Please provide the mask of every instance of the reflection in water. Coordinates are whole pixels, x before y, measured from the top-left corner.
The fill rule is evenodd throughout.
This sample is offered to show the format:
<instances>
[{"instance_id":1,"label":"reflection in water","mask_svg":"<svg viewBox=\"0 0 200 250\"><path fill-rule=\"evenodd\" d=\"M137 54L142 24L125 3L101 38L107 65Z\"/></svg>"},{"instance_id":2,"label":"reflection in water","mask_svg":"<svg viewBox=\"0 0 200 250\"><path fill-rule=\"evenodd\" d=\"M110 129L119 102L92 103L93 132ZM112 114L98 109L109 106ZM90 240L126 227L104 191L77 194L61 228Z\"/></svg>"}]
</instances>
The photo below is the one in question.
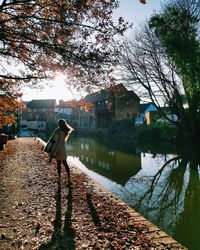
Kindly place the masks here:
<instances>
[{"instance_id":1,"label":"reflection in water","mask_svg":"<svg viewBox=\"0 0 200 250\"><path fill-rule=\"evenodd\" d=\"M179 238L183 238L183 243L184 241L185 245L189 245L194 249L199 249L200 247L199 228L200 230L200 190L199 169L199 163L198 165L196 164L190 163L190 167L188 170L189 178L187 188L185 194L185 198L183 210L181 214L177 223L177 225L175 233L175 237ZM189 239L188 235L190 235Z\"/></svg>"},{"instance_id":2,"label":"reflection in water","mask_svg":"<svg viewBox=\"0 0 200 250\"><path fill-rule=\"evenodd\" d=\"M115 182L124 186L131 176L136 175L139 171L141 167L140 156L138 155L128 154L121 151L118 151L110 148L105 145L97 143L96 141L92 139L80 138L78 143L75 143L72 148L72 144L67 150L73 152L73 156L78 156L81 162L85 165L90 169L114 181Z\"/></svg>"},{"instance_id":3,"label":"reflection in water","mask_svg":"<svg viewBox=\"0 0 200 250\"><path fill-rule=\"evenodd\" d=\"M79 157L79 159L90 171L91 176L98 181L118 197L128 204L133 207L145 217L171 235L181 243L190 249L194 250L199 249L200 243L199 233L200 227L200 167L199 150L195 151L193 147L188 147L191 151L178 147L174 148L165 146L163 152L160 144L158 149L145 146L145 149L137 146L129 147L128 153L126 150L127 147L120 144L120 151L116 143L112 146L99 143L93 139L85 138L75 138L68 147L69 155ZM105 183L105 177L110 179Z\"/></svg>"}]
</instances>

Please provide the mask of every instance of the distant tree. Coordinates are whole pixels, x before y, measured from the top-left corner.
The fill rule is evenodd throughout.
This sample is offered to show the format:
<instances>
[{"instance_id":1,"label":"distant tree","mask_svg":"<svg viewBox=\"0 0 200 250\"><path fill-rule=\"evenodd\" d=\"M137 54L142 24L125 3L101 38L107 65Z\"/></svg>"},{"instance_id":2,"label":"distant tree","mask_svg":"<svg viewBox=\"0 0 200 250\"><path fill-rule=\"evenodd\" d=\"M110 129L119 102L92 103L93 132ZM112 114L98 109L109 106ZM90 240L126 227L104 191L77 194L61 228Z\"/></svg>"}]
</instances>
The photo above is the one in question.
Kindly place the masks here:
<instances>
[{"instance_id":1,"label":"distant tree","mask_svg":"<svg viewBox=\"0 0 200 250\"><path fill-rule=\"evenodd\" d=\"M177 101L179 98L179 102L183 102L183 97L182 99L183 91L181 81L177 74L172 61L168 57L165 50L159 40L156 36L153 31L149 29L148 25L146 24L130 39L125 41L119 52L118 60L121 67L119 73L123 80L130 86L131 86L138 95L143 101L148 101L154 103L158 110L162 111L161 109L164 103L170 106L171 111L179 116L178 112L179 110ZM178 126L181 125L177 122L171 121ZM163 115L167 115L164 112Z\"/></svg>"},{"instance_id":2,"label":"distant tree","mask_svg":"<svg viewBox=\"0 0 200 250\"><path fill-rule=\"evenodd\" d=\"M153 16L150 20L150 26L161 42L165 49L168 56L174 63L174 67L181 78L185 95L185 100L188 104L188 108L185 112L184 123L182 123L183 131L195 139L200 133L200 64L200 38L199 34L200 30L200 0L179 0L177 1L173 1L165 6L162 12Z\"/></svg>"},{"instance_id":3,"label":"distant tree","mask_svg":"<svg viewBox=\"0 0 200 250\"><path fill-rule=\"evenodd\" d=\"M184 136L193 141L198 140L200 133L200 114L199 110L200 106L200 77L199 63L200 59L199 22L199 10L200 6L196 3L200 1L180 0L165 6L161 13L152 17L149 23L136 34L134 39L124 43L124 47L121 51L120 62L126 80L136 88L137 93L144 98L145 97L152 101L162 113L160 106L161 100L167 105L172 113L177 115L179 121L172 121L179 129L179 135L183 140ZM166 119L170 120L167 116Z\"/></svg>"}]
</instances>

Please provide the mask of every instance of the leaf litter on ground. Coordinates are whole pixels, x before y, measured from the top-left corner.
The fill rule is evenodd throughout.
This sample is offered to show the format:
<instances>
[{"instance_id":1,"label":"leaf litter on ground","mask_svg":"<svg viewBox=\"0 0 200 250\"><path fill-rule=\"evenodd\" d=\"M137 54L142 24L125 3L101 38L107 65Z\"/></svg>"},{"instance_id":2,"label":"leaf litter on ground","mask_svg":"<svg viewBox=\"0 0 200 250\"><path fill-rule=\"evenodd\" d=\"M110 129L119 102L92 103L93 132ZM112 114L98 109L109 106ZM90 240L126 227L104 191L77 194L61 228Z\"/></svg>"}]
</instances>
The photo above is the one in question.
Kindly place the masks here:
<instances>
[{"instance_id":1,"label":"leaf litter on ground","mask_svg":"<svg viewBox=\"0 0 200 250\"><path fill-rule=\"evenodd\" d=\"M123 205L119 204L104 193L102 194L94 189L91 197L87 196L87 187L92 185L92 181L82 172L74 167L70 166L71 175L69 179L63 168L60 181L57 175L55 161L49 164L47 156L33 138L19 138L11 141L7 144L5 150L0 151L0 168L1 172L0 179L0 250L25 249L35 250L56 249L117 249L158 249L156 243L152 242L147 236L148 232L148 228L141 223L133 220L131 216ZM164 245L159 245L159 249L166 249Z\"/></svg>"}]
</instances>

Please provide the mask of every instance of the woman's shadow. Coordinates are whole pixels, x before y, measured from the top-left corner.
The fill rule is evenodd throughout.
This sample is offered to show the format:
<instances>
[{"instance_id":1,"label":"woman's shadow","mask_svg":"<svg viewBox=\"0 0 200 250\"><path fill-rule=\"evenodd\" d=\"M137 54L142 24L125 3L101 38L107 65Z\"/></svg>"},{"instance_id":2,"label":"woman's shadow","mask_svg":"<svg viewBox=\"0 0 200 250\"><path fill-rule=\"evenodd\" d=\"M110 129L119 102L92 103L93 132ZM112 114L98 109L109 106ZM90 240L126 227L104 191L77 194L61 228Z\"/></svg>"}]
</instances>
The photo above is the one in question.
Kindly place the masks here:
<instances>
[{"instance_id":1,"label":"woman's shadow","mask_svg":"<svg viewBox=\"0 0 200 250\"><path fill-rule=\"evenodd\" d=\"M96 227L100 227L101 226L101 222L98 212L93 204L92 197L92 195L87 194L87 200L88 208L90 209L90 213L93 221Z\"/></svg>"},{"instance_id":2,"label":"woman's shadow","mask_svg":"<svg viewBox=\"0 0 200 250\"><path fill-rule=\"evenodd\" d=\"M63 230L62 231L62 227L61 198L61 182L59 178L58 181L58 187L56 197L56 212L54 224L54 231L50 242L43 244L39 247L39 250L60 249L67 250L71 250L75 249L75 243L74 239L75 235L74 231L71 226L72 210L72 189L71 180L69 176L68 179L68 183L67 210L66 210Z\"/></svg>"}]
</instances>

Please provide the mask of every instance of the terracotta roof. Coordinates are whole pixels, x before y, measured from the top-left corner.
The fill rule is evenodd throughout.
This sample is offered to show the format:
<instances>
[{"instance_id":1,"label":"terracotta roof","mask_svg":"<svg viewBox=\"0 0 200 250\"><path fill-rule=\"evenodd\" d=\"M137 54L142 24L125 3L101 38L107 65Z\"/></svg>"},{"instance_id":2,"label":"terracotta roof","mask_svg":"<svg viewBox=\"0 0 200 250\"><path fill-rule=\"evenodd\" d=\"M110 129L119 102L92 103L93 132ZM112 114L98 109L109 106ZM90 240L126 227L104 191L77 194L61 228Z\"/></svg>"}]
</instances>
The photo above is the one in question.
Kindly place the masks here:
<instances>
[{"instance_id":1,"label":"terracotta roof","mask_svg":"<svg viewBox=\"0 0 200 250\"><path fill-rule=\"evenodd\" d=\"M105 100L107 100L113 97L113 94L116 97L120 97L124 95L131 95L138 99L140 98L132 91L128 91L123 84L118 84L113 86L112 86L104 90L101 90L99 91L88 95L84 97L85 100L90 102L93 103Z\"/></svg>"},{"instance_id":2,"label":"terracotta roof","mask_svg":"<svg viewBox=\"0 0 200 250\"><path fill-rule=\"evenodd\" d=\"M90 102L93 103L103 100L107 100L107 99L111 98L111 93L106 92L102 90L101 91L87 95L88 96L85 96L84 100L85 98L85 100Z\"/></svg>"},{"instance_id":3,"label":"terracotta roof","mask_svg":"<svg viewBox=\"0 0 200 250\"><path fill-rule=\"evenodd\" d=\"M74 108L76 105L77 101L73 100L66 101L60 100L59 100L59 104L55 107L60 108Z\"/></svg>"},{"instance_id":4,"label":"terracotta roof","mask_svg":"<svg viewBox=\"0 0 200 250\"><path fill-rule=\"evenodd\" d=\"M33 109L51 108L54 108L56 104L56 100L54 99L37 99L30 101L27 105L28 108Z\"/></svg>"}]
</instances>

